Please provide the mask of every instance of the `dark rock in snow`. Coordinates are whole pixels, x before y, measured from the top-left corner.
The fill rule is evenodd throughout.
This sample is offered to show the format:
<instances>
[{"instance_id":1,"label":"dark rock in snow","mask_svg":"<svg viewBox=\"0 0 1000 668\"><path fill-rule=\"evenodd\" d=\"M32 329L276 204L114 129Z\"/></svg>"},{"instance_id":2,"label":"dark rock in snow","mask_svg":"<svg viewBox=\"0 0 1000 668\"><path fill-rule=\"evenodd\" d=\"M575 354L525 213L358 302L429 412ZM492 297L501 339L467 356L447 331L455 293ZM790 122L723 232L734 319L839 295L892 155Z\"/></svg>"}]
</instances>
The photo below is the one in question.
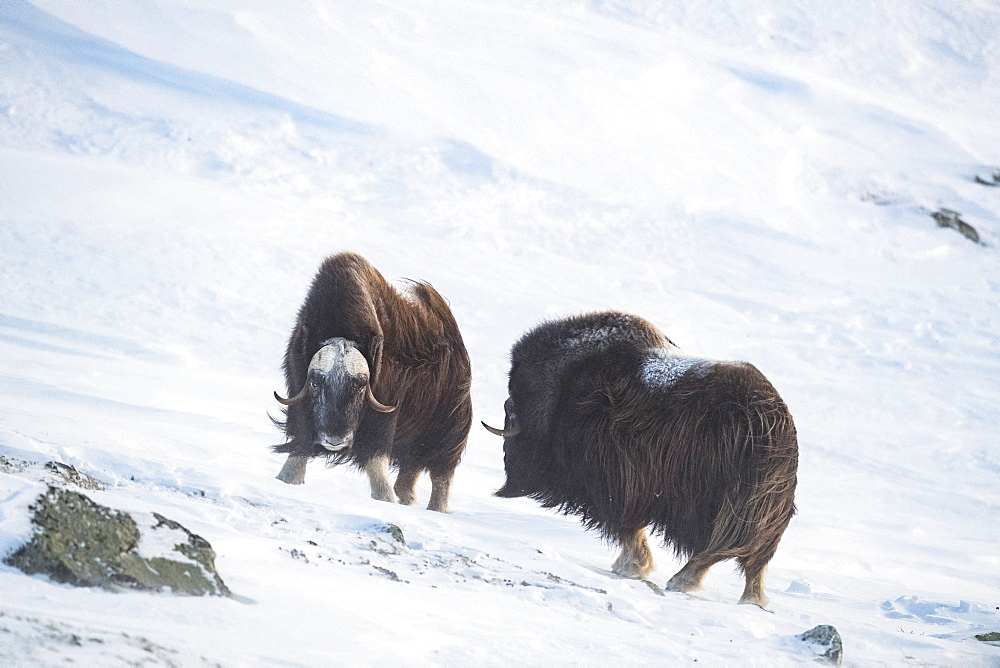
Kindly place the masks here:
<instances>
[{"instance_id":1,"label":"dark rock in snow","mask_svg":"<svg viewBox=\"0 0 1000 668\"><path fill-rule=\"evenodd\" d=\"M979 634L975 636L976 639L983 642L1000 642L1000 632L988 632L990 633Z\"/></svg>"},{"instance_id":2,"label":"dark rock in snow","mask_svg":"<svg viewBox=\"0 0 1000 668\"><path fill-rule=\"evenodd\" d=\"M28 466L25 462L17 460L11 460L0 454L0 473L18 473L24 470Z\"/></svg>"},{"instance_id":3,"label":"dark rock in snow","mask_svg":"<svg viewBox=\"0 0 1000 668\"><path fill-rule=\"evenodd\" d=\"M842 664L843 656L842 640L839 632L831 625L821 625L795 637L801 641L815 646L815 650L823 651L815 656L820 662L838 666Z\"/></svg>"},{"instance_id":4,"label":"dark rock in snow","mask_svg":"<svg viewBox=\"0 0 1000 668\"><path fill-rule=\"evenodd\" d=\"M384 532L390 535L394 540L403 545L406 544L403 533L400 527L394 524L389 524L384 527Z\"/></svg>"},{"instance_id":5,"label":"dark rock in snow","mask_svg":"<svg viewBox=\"0 0 1000 668\"><path fill-rule=\"evenodd\" d=\"M974 179L976 183L983 185L994 187L1000 186L1000 167L993 170L990 181L982 177L977 174Z\"/></svg>"},{"instance_id":6,"label":"dark rock in snow","mask_svg":"<svg viewBox=\"0 0 1000 668\"><path fill-rule=\"evenodd\" d=\"M127 589L163 591L193 595L232 595L214 567L214 551L208 542L175 522L153 512L143 527L129 514L98 505L82 494L50 486L32 507L35 532L31 540L3 561L29 574L43 574L58 582L79 586L94 586L116 591Z\"/></svg>"},{"instance_id":7,"label":"dark rock in snow","mask_svg":"<svg viewBox=\"0 0 1000 668\"><path fill-rule=\"evenodd\" d=\"M652 592L659 596L665 596L664 590L654 583L648 580L642 580L648 587Z\"/></svg>"},{"instance_id":8,"label":"dark rock in snow","mask_svg":"<svg viewBox=\"0 0 1000 668\"><path fill-rule=\"evenodd\" d=\"M939 227L949 227L955 229L967 238L975 243L980 243L980 237L975 228L961 219L958 212L946 208L942 208L937 211L931 213L931 217L936 221Z\"/></svg>"},{"instance_id":9,"label":"dark rock in snow","mask_svg":"<svg viewBox=\"0 0 1000 668\"><path fill-rule=\"evenodd\" d=\"M79 471L74 466L54 461L50 461L45 464L45 469L56 474L61 478L67 482L82 488L92 490L103 490L105 485L88 475Z\"/></svg>"}]
</instances>

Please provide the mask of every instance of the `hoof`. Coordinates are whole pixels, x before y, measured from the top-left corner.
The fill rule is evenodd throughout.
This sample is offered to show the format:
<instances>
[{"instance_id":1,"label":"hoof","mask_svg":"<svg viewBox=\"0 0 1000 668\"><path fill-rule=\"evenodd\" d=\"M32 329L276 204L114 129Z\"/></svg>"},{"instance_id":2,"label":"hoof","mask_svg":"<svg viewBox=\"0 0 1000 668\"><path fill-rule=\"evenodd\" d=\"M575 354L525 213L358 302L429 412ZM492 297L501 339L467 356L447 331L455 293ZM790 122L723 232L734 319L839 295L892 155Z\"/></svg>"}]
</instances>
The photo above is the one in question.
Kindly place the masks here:
<instances>
[{"instance_id":1,"label":"hoof","mask_svg":"<svg viewBox=\"0 0 1000 668\"><path fill-rule=\"evenodd\" d=\"M444 514L452 514L447 505L440 507L441 506L428 505L426 509Z\"/></svg>"},{"instance_id":2,"label":"hoof","mask_svg":"<svg viewBox=\"0 0 1000 668\"><path fill-rule=\"evenodd\" d=\"M278 476L275 476L275 478L287 484L296 485L300 485L305 483L304 477L296 478L289 478L283 477L279 474Z\"/></svg>"},{"instance_id":3,"label":"hoof","mask_svg":"<svg viewBox=\"0 0 1000 668\"><path fill-rule=\"evenodd\" d=\"M701 579L695 580L689 577L683 571L674 575L664 586L664 591L685 593L700 590L702 587Z\"/></svg>"},{"instance_id":4,"label":"hoof","mask_svg":"<svg viewBox=\"0 0 1000 668\"><path fill-rule=\"evenodd\" d=\"M297 456L289 456L276 478L277 479L288 484L299 485L304 484L305 480L306 466L309 458Z\"/></svg>"},{"instance_id":5,"label":"hoof","mask_svg":"<svg viewBox=\"0 0 1000 668\"><path fill-rule=\"evenodd\" d=\"M622 565L614 564L612 567L612 572L621 577L629 579L642 580L646 579L642 569L641 569L634 564L628 564Z\"/></svg>"}]
</instances>

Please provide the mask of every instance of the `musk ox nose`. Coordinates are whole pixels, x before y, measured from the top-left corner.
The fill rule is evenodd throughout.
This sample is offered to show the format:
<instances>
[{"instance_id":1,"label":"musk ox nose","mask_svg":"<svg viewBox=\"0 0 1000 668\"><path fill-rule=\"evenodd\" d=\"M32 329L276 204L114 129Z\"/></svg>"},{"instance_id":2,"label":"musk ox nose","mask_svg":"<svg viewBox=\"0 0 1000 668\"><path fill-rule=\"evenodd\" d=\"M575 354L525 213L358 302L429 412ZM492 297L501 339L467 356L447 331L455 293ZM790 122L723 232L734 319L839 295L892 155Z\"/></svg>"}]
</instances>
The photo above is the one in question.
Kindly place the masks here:
<instances>
[{"instance_id":1,"label":"musk ox nose","mask_svg":"<svg viewBox=\"0 0 1000 668\"><path fill-rule=\"evenodd\" d=\"M344 438L336 438L325 435L321 435L317 442L318 445L329 451L335 452L343 450L350 447L350 442Z\"/></svg>"}]
</instances>

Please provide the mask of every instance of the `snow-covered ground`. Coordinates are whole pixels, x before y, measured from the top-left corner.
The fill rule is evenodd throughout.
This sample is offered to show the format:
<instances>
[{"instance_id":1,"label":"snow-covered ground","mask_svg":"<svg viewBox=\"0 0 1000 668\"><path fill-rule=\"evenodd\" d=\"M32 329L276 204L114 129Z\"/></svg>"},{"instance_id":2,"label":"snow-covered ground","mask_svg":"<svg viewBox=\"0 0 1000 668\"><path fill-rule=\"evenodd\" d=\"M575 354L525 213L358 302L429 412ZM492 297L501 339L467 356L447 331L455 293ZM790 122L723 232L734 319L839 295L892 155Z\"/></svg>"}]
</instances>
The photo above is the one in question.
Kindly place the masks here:
<instances>
[{"instance_id":1,"label":"snow-covered ground","mask_svg":"<svg viewBox=\"0 0 1000 668\"><path fill-rule=\"evenodd\" d=\"M28 506L44 489L45 461L62 461L106 484L88 496L114 509L162 513L210 541L233 599L114 593L63 586L0 565L0 665L181 665L800 665L812 655L794 636L822 623L843 635L845 665L1000 665L1000 648L972 637L1000 629L1000 187L987 186L1000 163L1000 6L995 2L848 0L836 3L550 0L243 3L236 0L1 0L0 5L0 455L13 464L0 474L0 556L28 540ZM732 566L716 566L698 595L666 594L609 572L616 552L572 518L490 494L504 481L499 439L476 428L456 477L450 515L372 501L362 474L313 462L303 487L274 480L283 460L268 449L282 438L270 422L285 341L310 279L326 254L360 251L390 279L427 279L450 300L473 358L475 418L501 422L509 347L525 330L548 318L607 308L636 312L660 326L689 356L750 360L770 378L792 409L800 435L799 509L768 572L771 612L736 604L743 585ZM942 207L958 212L982 237L979 246L929 217ZM667 550L656 549L659 586L680 566ZM390 523L402 529L405 545L385 532Z\"/></svg>"}]
</instances>

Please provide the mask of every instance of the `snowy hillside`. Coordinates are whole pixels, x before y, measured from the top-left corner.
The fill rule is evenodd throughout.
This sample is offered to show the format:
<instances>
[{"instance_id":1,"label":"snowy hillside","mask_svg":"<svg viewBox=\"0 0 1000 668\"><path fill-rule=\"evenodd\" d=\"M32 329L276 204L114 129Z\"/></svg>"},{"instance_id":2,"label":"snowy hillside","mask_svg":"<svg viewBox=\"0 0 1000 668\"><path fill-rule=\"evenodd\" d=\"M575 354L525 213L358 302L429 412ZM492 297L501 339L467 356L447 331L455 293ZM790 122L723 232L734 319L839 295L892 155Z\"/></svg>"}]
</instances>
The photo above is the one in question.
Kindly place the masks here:
<instances>
[{"instance_id":1,"label":"snowy hillside","mask_svg":"<svg viewBox=\"0 0 1000 668\"><path fill-rule=\"evenodd\" d=\"M794 636L824 623L843 635L845 666L1000 665L1000 647L973 638L1000 627L1000 186L1000 5L993 1L687 2L612 0L317 2L0 0L0 558L29 539L29 506L53 476L46 462L69 464L105 485L87 496L110 508L163 514L209 540L233 599L80 590L0 565L0 665L585 665L802 665L813 656ZM737 605L743 582L728 563L716 566L697 595L665 594L609 571L616 552L572 518L491 494L504 482L501 442L477 424L502 422L510 347L525 330L548 318L601 309L632 311L654 322L690 356L750 360L768 376L793 411L800 438L798 509L767 574L771 611ZM407 507L372 501L362 474L313 462L302 487L279 483L273 390L283 390L280 361L295 314L319 262L341 249L362 253L390 279L426 279L449 299L472 357L475 424L453 488L450 516L424 510L430 481L420 481L421 506ZM661 586L682 564L657 544L654 583ZM931 218L951 210L978 233L978 244Z\"/></svg>"}]
</instances>

